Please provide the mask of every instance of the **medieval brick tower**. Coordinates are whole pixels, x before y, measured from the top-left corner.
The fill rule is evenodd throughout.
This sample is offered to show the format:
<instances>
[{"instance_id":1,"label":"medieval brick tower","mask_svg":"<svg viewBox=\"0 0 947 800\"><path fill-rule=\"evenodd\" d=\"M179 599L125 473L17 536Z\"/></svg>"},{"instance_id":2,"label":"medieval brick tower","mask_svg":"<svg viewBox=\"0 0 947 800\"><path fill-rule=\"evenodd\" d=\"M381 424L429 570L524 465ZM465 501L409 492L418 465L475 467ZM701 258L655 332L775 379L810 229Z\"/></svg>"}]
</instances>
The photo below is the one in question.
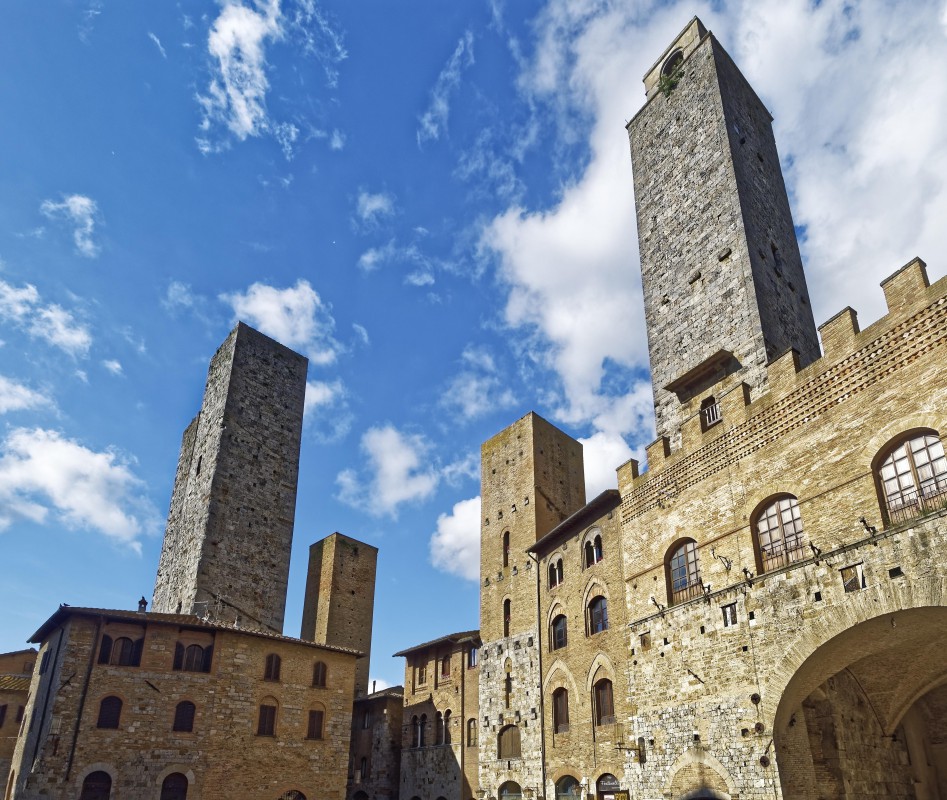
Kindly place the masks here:
<instances>
[{"instance_id":1,"label":"medieval brick tower","mask_svg":"<svg viewBox=\"0 0 947 800\"><path fill-rule=\"evenodd\" d=\"M481 650L479 700L482 752L492 752L495 745L499 757L480 760L480 786L499 786L510 780L524 786L543 786L542 735L541 649L536 607L538 570L525 551L552 528L586 504L582 445L532 412L482 445L481 596Z\"/></svg>"},{"instance_id":2,"label":"medieval brick tower","mask_svg":"<svg viewBox=\"0 0 947 800\"><path fill-rule=\"evenodd\" d=\"M367 654L356 663L355 684L355 696L368 693L368 687L373 619L373 605L378 548L338 533L333 534L311 545L300 638L317 643L354 649Z\"/></svg>"},{"instance_id":3,"label":"medieval brick tower","mask_svg":"<svg viewBox=\"0 0 947 800\"><path fill-rule=\"evenodd\" d=\"M644 77L648 101L628 126L633 160L641 268L658 434L678 448L683 421L703 411L709 426L718 421L720 396L743 385L754 400L766 381L765 365L790 348L797 350L803 367L821 354L768 110L721 46L695 17Z\"/></svg>"},{"instance_id":4,"label":"medieval brick tower","mask_svg":"<svg viewBox=\"0 0 947 800\"><path fill-rule=\"evenodd\" d=\"M201 411L184 432L153 598L154 612L207 614L216 621L282 633L296 500L299 454L308 359L239 322L211 360Z\"/></svg>"}]
</instances>

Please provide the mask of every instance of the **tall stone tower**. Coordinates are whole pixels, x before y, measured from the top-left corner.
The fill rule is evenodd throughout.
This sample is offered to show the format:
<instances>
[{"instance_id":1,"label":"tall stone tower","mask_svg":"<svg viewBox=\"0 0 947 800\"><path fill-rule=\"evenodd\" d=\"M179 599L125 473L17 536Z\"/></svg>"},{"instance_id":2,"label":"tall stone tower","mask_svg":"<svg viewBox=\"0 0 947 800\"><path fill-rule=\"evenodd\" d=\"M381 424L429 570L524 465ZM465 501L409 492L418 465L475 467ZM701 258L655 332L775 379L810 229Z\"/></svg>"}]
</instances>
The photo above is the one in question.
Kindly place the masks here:
<instances>
[{"instance_id":1,"label":"tall stone tower","mask_svg":"<svg viewBox=\"0 0 947 800\"><path fill-rule=\"evenodd\" d=\"M537 618L537 584L539 570L525 552L527 548L586 503L582 445L534 413L530 413L482 445L481 592L481 640L479 699L481 735L480 787L498 787L510 779L522 785L543 786L540 667L542 653ZM520 757L504 758L504 748L516 741Z\"/></svg>"},{"instance_id":2,"label":"tall stone tower","mask_svg":"<svg viewBox=\"0 0 947 800\"><path fill-rule=\"evenodd\" d=\"M628 125L633 165L642 277L658 436L667 436L676 447L682 423L745 382L753 398L763 390L766 363L790 348L797 350L803 366L819 356L819 346L769 112L717 40L695 17L644 77L647 103ZM706 419L712 425L719 419L712 408Z\"/></svg>"},{"instance_id":3,"label":"tall stone tower","mask_svg":"<svg viewBox=\"0 0 947 800\"><path fill-rule=\"evenodd\" d=\"M156 612L209 614L216 621L282 633L294 519L307 366L307 359L240 322L211 359L201 410L184 433L151 608Z\"/></svg>"},{"instance_id":4,"label":"tall stone tower","mask_svg":"<svg viewBox=\"0 0 947 800\"><path fill-rule=\"evenodd\" d=\"M300 638L322 644L346 647L366 653L356 664L355 683L355 697L368 692L375 581L378 549L337 532L310 546L309 561Z\"/></svg>"}]
</instances>

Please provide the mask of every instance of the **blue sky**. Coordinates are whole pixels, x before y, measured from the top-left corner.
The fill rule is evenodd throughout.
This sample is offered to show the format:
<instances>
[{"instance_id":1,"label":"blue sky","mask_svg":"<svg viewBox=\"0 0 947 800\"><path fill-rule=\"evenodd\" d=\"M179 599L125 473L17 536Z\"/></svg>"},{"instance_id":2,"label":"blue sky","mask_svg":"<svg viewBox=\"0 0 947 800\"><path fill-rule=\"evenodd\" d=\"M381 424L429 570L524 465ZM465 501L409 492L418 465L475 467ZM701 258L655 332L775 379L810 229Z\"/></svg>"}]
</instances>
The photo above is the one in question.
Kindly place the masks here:
<instances>
[{"instance_id":1,"label":"blue sky","mask_svg":"<svg viewBox=\"0 0 947 800\"><path fill-rule=\"evenodd\" d=\"M337 530L380 547L371 676L392 685L403 678L395 650L478 623L479 443L532 408L585 442L589 496L615 483L613 469L653 438L638 271L631 170L624 124L643 103L642 74L696 12L721 39L772 111L818 322L851 304L865 326L885 311L877 282L918 254L940 278L947 247L947 7L942 0L906 2L565 2L324 2L293 0L167 3L53 0L0 7L0 420L0 651L18 649L59 603L131 609L152 590L181 434L199 406L209 358L239 317L311 358L286 633L298 634L308 544Z\"/></svg>"}]
</instances>

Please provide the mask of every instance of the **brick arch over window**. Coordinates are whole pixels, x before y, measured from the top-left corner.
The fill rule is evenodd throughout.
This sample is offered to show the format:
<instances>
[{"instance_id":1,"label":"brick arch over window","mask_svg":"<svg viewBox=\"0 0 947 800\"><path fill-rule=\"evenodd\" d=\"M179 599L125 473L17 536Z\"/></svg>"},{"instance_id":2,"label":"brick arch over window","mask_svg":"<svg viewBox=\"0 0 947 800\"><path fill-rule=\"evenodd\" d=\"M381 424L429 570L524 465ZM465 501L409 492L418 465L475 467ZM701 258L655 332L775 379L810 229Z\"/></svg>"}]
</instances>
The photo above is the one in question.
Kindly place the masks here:
<instances>
[{"instance_id":1,"label":"brick arch over window","mask_svg":"<svg viewBox=\"0 0 947 800\"><path fill-rule=\"evenodd\" d=\"M760 503L751 515L751 525L757 573L762 574L806 558L810 553L797 497L790 494L773 495Z\"/></svg>"},{"instance_id":2,"label":"brick arch over window","mask_svg":"<svg viewBox=\"0 0 947 800\"><path fill-rule=\"evenodd\" d=\"M189 786L189 781L186 775L180 772L173 772L166 776L162 781L161 788L160 800L186 800Z\"/></svg>"},{"instance_id":3,"label":"brick arch over window","mask_svg":"<svg viewBox=\"0 0 947 800\"><path fill-rule=\"evenodd\" d=\"M684 538L677 541L668 549L664 560L666 577L668 604L673 605L701 595L703 591L700 574L699 557L699 551L696 541L690 538Z\"/></svg>"},{"instance_id":4,"label":"brick arch over window","mask_svg":"<svg viewBox=\"0 0 947 800\"><path fill-rule=\"evenodd\" d=\"M112 778L110 774L103 770L96 770L86 775L83 780L79 800L109 800L111 794L112 782Z\"/></svg>"},{"instance_id":5,"label":"brick arch over window","mask_svg":"<svg viewBox=\"0 0 947 800\"><path fill-rule=\"evenodd\" d=\"M914 428L900 433L881 448L872 461L872 470L879 499L882 517L887 525L897 525L939 509L947 502L947 459L938 431L931 428Z\"/></svg>"}]
</instances>

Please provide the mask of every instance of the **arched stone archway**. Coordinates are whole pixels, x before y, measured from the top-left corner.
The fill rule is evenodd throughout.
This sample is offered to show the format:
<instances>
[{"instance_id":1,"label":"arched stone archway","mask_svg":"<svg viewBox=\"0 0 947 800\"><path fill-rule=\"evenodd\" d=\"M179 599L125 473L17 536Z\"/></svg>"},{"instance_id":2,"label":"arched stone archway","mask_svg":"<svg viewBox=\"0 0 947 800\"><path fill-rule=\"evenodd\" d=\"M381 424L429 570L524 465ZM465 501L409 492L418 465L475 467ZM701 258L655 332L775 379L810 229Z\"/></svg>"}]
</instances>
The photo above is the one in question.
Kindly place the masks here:
<instances>
[{"instance_id":1,"label":"arched stone archway","mask_svg":"<svg viewBox=\"0 0 947 800\"><path fill-rule=\"evenodd\" d=\"M947 646L947 607L923 607L897 610L856 623L824 641L795 669L779 696L773 729L776 760L783 796L795 798L882 796L899 796L929 799L947 798L947 660L942 656Z\"/></svg>"},{"instance_id":2,"label":"arched stone archway","mask_svg":"<svg viewBox=\"0 0 947 800\"><path fill-rule=\"evenodd\" d=\"M672 766L663 796L681 800L729 800L736 796L733 783L724 766L712 755L702 749L690 749L681 754Z\"/></svg>"}]
</instances>

